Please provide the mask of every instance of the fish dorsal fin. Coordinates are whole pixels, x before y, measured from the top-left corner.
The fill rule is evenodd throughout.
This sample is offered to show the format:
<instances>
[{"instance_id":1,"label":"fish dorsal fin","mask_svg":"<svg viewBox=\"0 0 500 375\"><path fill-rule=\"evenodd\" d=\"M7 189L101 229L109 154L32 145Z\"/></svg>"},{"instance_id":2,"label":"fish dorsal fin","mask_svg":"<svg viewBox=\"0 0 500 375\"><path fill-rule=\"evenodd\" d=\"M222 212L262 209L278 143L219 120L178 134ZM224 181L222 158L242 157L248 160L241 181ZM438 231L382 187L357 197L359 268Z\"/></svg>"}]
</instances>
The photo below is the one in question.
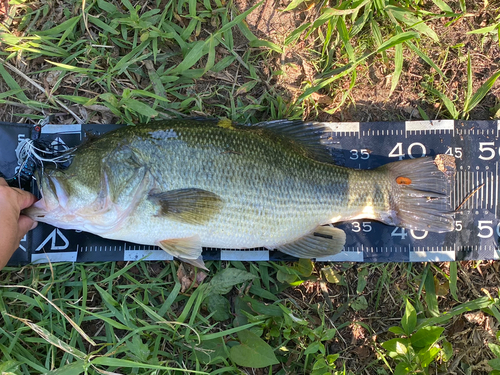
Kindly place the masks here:
<instances>
[{"instance_id":1,"label":"fish dorsal fin","mask_svg":"<svg viewBox=\"0 0 500 375\"><path fill-rule=\"evenodd\" d=\"M189 224L201 225L208 221L221 210L223 203L222 199L218 195L206 190L194 188L186 188L162 192L155 189L148 194L148 200L159 206L158 215Z\"/></svg>"},{"instance_id":2,"label":"fish dorsal fin","mask_svg":"<svg viewBox=\"0 0 500 375\"><path fill-rule=\"evenodd\" d=\"M332 146L337 142L328 134L332 131L320 123L316 122L304 122L300 120L276 120L274 121L261 122L253 125L248 125L251 127L256 127L267 130L271 133L292 141L297 145L299 149L309 157L322 162L331 163L337 163L327 146Z\"/></svg>"},{"instance_id":3,"label":"fish dorsal fin","mask_svg":"<svg viewBox=\"0 0 500 375\"><path fill-rule=\"evenodd\" d=\"M200 236L196 235L190 237L182 238L168 239L162 240L157 243L158 246L171 255L175 257L180 258L183 260L197 260L201 257L202 251L201 241Z\"/></svg>"},{"instance_id":4,"label":"fish dorsal fin","mask_svg":"<svg viewBox=\"0 0 500 375\"><path fill-rule=\"evenodd\" d=\"M334 255L341 251L346 241L346 235L344 231L340 229L328 226L318 226L314 231L290 243L277 247L277 250L292 256L299 258L315 258Z\"/></svg>"}]
</instances>

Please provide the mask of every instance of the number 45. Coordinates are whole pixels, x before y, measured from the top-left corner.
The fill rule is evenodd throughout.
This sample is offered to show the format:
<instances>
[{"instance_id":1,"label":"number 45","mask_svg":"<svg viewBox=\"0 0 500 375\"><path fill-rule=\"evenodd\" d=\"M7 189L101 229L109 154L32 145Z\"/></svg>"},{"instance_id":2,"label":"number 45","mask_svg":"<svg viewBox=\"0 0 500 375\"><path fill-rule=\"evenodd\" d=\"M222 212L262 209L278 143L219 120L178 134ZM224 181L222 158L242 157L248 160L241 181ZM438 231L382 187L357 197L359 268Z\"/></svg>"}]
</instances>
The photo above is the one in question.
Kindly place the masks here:
<instances>
[{"instance_id":1,"label":"number 45","mask_svg":"<svg viewBox=\"0 0 500 375\"><path fill-rule=\"evenodd\" d=\"M457 147L451 148L453 147L448 147L448 149L445 153L445 154L454 156L455 158L460 159L461 159L463 154L462 149L461 147Z\"/></svg>"}]
</instances>

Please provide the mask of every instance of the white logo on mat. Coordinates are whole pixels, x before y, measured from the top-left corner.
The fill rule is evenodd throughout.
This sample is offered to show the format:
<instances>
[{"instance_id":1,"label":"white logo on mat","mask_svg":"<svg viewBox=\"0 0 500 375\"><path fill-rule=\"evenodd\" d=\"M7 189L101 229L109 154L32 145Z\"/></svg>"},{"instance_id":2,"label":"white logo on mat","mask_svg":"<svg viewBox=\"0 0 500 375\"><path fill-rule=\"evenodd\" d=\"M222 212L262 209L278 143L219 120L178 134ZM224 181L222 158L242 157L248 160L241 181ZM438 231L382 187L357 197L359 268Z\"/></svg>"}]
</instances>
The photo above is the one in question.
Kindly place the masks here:
<instances>
[{"instance_id":1,"label":"white logo on mat","mask_svg":"<svg viewBox=\"0 0 500 375\"><path fill-rule=\"evenodd\" d=\"M19 249L20 249L25 252L26 252L26 248L21 244L22 242L26 242L27 240L27 234L25 234L23 238L22 238L20 242Z\"/></svg>"},{"instance_id":2,"label":"white logo on mat","mask_svg":"<svg viewBox=\"0 0 500 375\"><path fill-rule=\"evenodd\" d=\"M54 140L51 144L51 146L55 146L54 147L57 151L61 151L69 149L69 148L63 140L59 137L58 137L54 139Z\"/></svg>"},{"instance_id":3,"label":"white logo on mat","mask_svg":"<svg viewBox=\"0 0 500 375\"><path fill-rule=\"evenodd\" d=\"M35 251L39 251L50 241L51 241L50 246L50 250L63 250L67 249L69 245L69 241L68 240L62 233L58 228L55 228L47 237L36 249ZM57 238L58 238L64 242L64 244L62 245L57 245L56 242Z\"/></svg>"}]
</instances>

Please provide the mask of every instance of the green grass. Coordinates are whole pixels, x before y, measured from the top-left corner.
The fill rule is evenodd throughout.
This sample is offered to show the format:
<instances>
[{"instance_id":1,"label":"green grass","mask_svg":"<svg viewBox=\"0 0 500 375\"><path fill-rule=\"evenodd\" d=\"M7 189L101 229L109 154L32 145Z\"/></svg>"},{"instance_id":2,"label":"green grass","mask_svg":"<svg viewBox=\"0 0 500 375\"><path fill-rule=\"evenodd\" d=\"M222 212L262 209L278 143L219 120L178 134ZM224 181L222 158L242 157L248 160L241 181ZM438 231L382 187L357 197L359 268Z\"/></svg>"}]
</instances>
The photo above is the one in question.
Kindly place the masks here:
<instances>
[{"instance_id":1,"label":"green grass","mask_svg":"<svg viewBox=\"0 0 500 375\"><path fill-rule=\"evenodd\" d=\"M500 371L498 337L473 350L486 356L473 363L455 351L463 349L450 332L456 322L470 313L484 314L499 322L500 317L494 266L490 263L437 265L387 264L317 264L302 260L296 264L274 263L211 262L209 277L197 285L195 274L179 281L179 264L157 262L41 265L6 269L0 273L0 372L8 374L174 374L189 373L230 374L253 373L248 367L261 367L268 374L394 374L447 372L450 368L472 374L478 361L488 359L492 370ZM0 101L18 121L38 120L50 113L66 113L65 122L113 122L134 123L176 116L220 116L243 122L282 118L328 118L337 115L345 107L358 105L359 91L384 87L366 83L372 70L381 68L388 81L386 101L395 97L408 82L408 67L417 60L421 77L411 93L417 100L421 117L468 118L492 91L500 72L481 77L475 69L482 51L464 51L464 44L446 45L441 34L458 23L474 19L477 9L464 1L341 1L331 8L320 2L292 1L284 13L308 15L301 25L276 39L265 39L244 20L254 8L262 10L260 2L241 14L234 3L217 0L176 0L133 3L127 0L81 2L66 0L62 3L21 1L12 4L13 18L0 27L0 73L3 90ZM285 84L294 80L285 61L287 51L308 57L303 64L313 72L294 85L298 94L292 95ZM467 34L479 45L498 42L499 19L497 15ZM488 278L476 287L469 279L480 280L480 268L488 267ZM462 77L457 87L452 87L455 72ZM492 4L486 11L499 13ZM439 108L432 117L428 108ZM326 104L324 98L337 98Z\"/></svg>"}]
</instances>

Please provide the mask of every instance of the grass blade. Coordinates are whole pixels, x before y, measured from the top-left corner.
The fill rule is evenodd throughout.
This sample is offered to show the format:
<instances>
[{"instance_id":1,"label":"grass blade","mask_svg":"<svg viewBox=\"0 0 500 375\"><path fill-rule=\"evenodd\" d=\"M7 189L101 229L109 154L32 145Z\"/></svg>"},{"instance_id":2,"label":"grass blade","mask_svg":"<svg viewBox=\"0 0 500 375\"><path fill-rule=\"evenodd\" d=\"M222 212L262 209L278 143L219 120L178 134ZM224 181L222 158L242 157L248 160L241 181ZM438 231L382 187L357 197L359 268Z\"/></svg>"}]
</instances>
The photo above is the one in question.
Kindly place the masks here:
<instances>
[{"instance_id":1,"label":"grass blade","mask_svg":"<svg viewBox=\"0 0 500 375\"><path fill-rule=\"evenodd\" d=\"M472 109L476 107L479 103L487 94L500 76L500 69L482 85L476 92L472 97L470 101L464 107L464 114L468 114Z\"/></svg>"},{"instance_id":2,"label":"grass blade","mask_svg":"<svg viewBox=\"0 0 500 375\"><path fill-rule=\"evenodd\" d=\"M427 306L428 311L430 315L435 316L433 317L439 316L439 311L436 293L435 290L434 277L432 272L430 268L430 263L427 263L423 276L424 280L425 295L425 299Z\"/></svg>"},{"instance_id":3,"label":"grass blade","mask_svg":"<svg viewBox=\"0 0 500 375\"><path fill-rule=\"evenodd\" d=\"M457 269L457 262L450 262L450 269L449 273L450 273L449 279L449 283L450 291L453 297L456 301L460 301L458 300L457 291L457 282L458 278Z\"/></svg>"},{"instance_id":4,"label":"grass blade","mask_svg":"<svg viewBox=\"0 0 500 375\"><path fill-rule=\"evenodd\" d=\"M390 96L398 85L403 66L403 49L402 44L399 44L395 46L395 56L394 60L395 68L391 81L391 87L389 95Z\"/></svg>"},{"instance_id":5,"label":"grass blade","mask_svg":"<svg viewBox=\"0 0 500 375\"><path fill-rule=\"evenodd\" d=\"M447 109L453 119L458 119L459 115L459 113L454 104L446 95L435 89L430 87L423 83L422 82L422 86L427 90L436 96L438 96L441 100Z\"/></svg>"},{"instance_id":6,"label":"grass blade","mask_svg":"<svg viewBox=\"0 0 500 375\"><path fill-rule=\"evenodd\" d=\"M429 57L410 41L405 42L412 51L413 51L437 72L442 78L446 79L446 77L442 71Z\"/></svg>"}]
</instances>

